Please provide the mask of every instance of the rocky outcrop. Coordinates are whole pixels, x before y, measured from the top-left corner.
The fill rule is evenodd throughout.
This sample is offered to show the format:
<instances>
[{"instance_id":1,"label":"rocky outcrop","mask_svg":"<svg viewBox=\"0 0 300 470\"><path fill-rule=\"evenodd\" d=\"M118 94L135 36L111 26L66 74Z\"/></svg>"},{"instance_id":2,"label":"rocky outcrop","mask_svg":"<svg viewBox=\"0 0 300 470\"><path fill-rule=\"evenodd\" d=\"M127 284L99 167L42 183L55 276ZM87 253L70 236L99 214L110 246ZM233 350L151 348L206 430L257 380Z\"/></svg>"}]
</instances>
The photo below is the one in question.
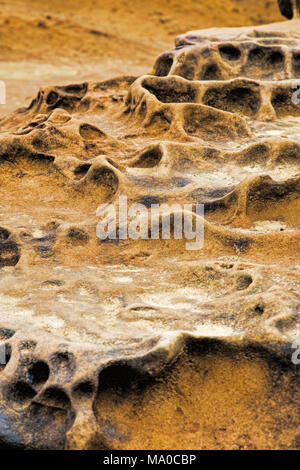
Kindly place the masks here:
<instances>
[{"instance_id":1,"label":"rocky outcrop","mask_svg":"<svg viewBox=\"0 0 300 470\"><path fill-rule=\"evenodd\" d=\"M300 4L299 0L278 0L278 4L281 14L285 17L289 19L295 18L299 17L300 13Z\"/></svg>"}]
</instances>

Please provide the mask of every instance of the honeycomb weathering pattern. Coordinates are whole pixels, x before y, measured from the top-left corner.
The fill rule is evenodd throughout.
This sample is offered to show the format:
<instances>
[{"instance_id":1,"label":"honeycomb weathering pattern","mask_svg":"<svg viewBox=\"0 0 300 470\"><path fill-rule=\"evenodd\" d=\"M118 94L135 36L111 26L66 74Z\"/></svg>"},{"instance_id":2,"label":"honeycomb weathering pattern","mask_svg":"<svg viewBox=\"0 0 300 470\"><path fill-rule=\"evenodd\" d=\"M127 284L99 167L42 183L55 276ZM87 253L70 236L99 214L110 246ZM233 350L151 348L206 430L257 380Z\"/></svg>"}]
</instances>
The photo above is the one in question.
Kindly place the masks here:
<instances>
[{"instance_id":1,"label":"honeycomb weathering pattern","mask_svg":"<svg viewBox=\"0 0 300 470\"><path fill-rule=\"evenodd\" d=\"M300 80L300 20L253 28L217 29L190 32L177 38L174 50L163 53L154 64L153 72L141 77L121 77L101 82L42 88L27 108L20 109L0 120L0 181L1 205L0 252L0 340L5 349L6 364L0 364L0 446L25 449L251 449L262 448L291 449L299 446L299 366L292 362L293 344L299 337L299 281L300 107L292 99L294 81ZM205 204L205 249L193 253L185 250L185 240L115 240L100 242L96 236L96 209L100 203L115 203L120 195L127 195L128 202L181 204L201 202ZM289 2L280 2L281 11L288 9Z\"/></svg>"},{"instance_id":2,"label":"honeycomb weathering pattern","mask_svg":"<svg viewBox=\"0 0 300 470\"><path fill-rule=\"evenodd\" d=\"M288 19L291 19L300 15L300 4L299 0L278 0L278 3L281 14Z\"/></svg>"}]
</instances>

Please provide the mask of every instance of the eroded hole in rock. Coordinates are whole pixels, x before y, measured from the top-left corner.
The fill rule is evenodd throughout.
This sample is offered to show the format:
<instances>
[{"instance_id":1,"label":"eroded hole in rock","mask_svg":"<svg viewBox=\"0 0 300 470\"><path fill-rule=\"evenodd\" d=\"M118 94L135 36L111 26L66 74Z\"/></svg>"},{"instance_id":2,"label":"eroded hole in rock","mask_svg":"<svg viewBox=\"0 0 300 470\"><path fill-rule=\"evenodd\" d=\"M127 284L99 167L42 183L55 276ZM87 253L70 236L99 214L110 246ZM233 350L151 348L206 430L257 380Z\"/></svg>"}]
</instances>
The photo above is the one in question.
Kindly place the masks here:
<instances>
[{"instance_id":1,"label":"eroded hole in rock","mask_svg":"<svg viewBox=\"0 0 300 470\"><path fill-rule=\"evenodd\" d=\"M163 154L162 149L158 146L154 146L156 147L152 147L149 149L144 151L138 158L134 163L132 166L134 167L141 168L153 168L157 166L160 162L162 158Z\"/></svg>"},{"instance_id":2,"label":"eroded hole in rock","mask_svg":"<svg viewBox=\"0 0 300 470\"><path fill-rule=\"evenodd\" d=\"M249 275L242 275L237 278L236 286L237 290L244 290L246 289L252 284L253 280L251 276Z\"/></svg>"},{"instance_id":3,"label":"eroded hole in rock","mask_svg":"<svg viewBox=\"0 0 300 470\"><path fill-rule=\"evenodd\" d=\"M43 258L49 258L53 256L54 254L54 250L48 245L39 245L35 247L35 251Z\"/></svg>"},{"instance_id":4,"label":"eroded hole in rock","mask_svg":"<svg viewBox=\"0 0 300 470\"><path fill-rule=\"evenodd\" d=\"M10 402L14 405L21 406L27 406L36 395L36 393L34 389L27 383L23 381L17 381L9 386L6 393L7 399Z\"/></svg>"},{"instance_id":5,"label":"eroded hole in rock","mask_svg":"<svg viewBox=\"0 0 300 470\"><path fill-rule=\"evenodd\" d=\"M265 144L255 144L245 151L238 159L239 163L243 164L247 164L251 165L256 164L261 164L265 163L270 156L271 153L269 147Z\"/></svg>"},{"instance_id":6,"label":"eroded hole in rock","mask_svg":"<svg viewBox=\"0 0 300 470\"><path fill-rule=\"evenodd\" d=\"M225 85L219 88L215 87L209 88L205 93L203 97L203 103L207 105L231 112L240 112L244 114L252 116L257 113L261 102L259 88L255 85L244 85L241 84L237 85Z\"/></svg>"},{"instance_id":7,"label":"eroded hole in rock","mask_svg":"<svg viewBox=\"0 0 300 470\"><path fill-rule=\"evenodd\" d=\"M56 104L57 101L59 97L58 93L54 91L50 91L46 98L46 103L51 106Z\"/></svg>"},{"instance_id":8,"label":"eroded hole in rock","mask_svg":"<svg viewBox=\"0 0 300 470\"><path fill-rule=\"evenodd\" d=\"M149 122L146 127L150 127L150 126L157 132L166 132L169 130L172 119L172 114L167 110L161 109L153 114Z\"/></svg>"},{"instance_id":9,"label":"eroded hole in rock","mask_svg":"<svg viewBox=\"0 0 300 470\"><path fill-rule=\"evenodd\" d=\"M292 19L294 15L293 12L293 4L291 0L277 0L282 15L286 17L288 19Z\"/></svg>"},{"instance_id":10,"label":"eroded hole in rock","mask_svg":"<svg viewBox=\"0 0 300 470\"><path fill-rule=\"evenodd\" d=\"M79 103L80 105L81 99L82 98L72 95L69 96L67 95L59 98L59 99L53 107L60 108L62 108L69 112L73 112L76 108Z\"/></svg>"},{"instance_id":11,"label":"eroded hole in rock","mask_svg":"<svg viewBox=\"0 0 300 470\"><path fill-rule=\"evenodd\" d=\"M41 396L41 402L47 405L47 406L61 409L65 410L70 408L71 407L71 403L69 398L67 394L60 388L55 386L53 386L46 389Z\"/></svg>"},{"instance_id":12,"label":"eroded hole in rock","mask_svg":"<svg viewBox=\"0 0 300 470\"><path fill-rule=\"evenodd\" d=\"M81 399L91 398L94 392L94 385L88 380L76 384L73 388L72 393L74 398Z\"/></svg>"},{"instance_id":13,"label":"eroded hole in rock","mask_svg":"<svg viewBox=\"0 0 300 470\"><path fill-rule=\"evenodd\" d=\"M247 197L247 215L251 221L268 219L274 221L273 223L278 225L278 231L284 232L285 228L284 223L297 227L299 223L299 211L297 210L299 203L299 178L292 178L285 182L279 183L266 180L260 184L254 185L249 189Z\"/></svg>"},{"instance_id":14,"label":"eroded hole in rock","mask_svg":"<svg viewBox=\"0 0 300 470\"><path fill-rule=\"evenodd\" d=\"M114 167L115 168L119 170L123 170L124 168L114 160L108 157L106 159L108 163Z\"/></svg>"},{"instance_id":15,"label":"eroded hole in rock","mask_svg":"<svg viewBox=\"0 0 300 470\"><path fill-rule=\"evenodd\" d=\"M177 81L178 80L174 78L166 80L160 80L158 79L152 82L145 80L142 86L155 96L160 101L164 103L174 103L191 102L195 102L196 96L196 91L193 86L188 84Z\"/></svg>"},{"instance_id":16,"label":"eroded hole in rock","mask_svg":"<svg viewBox=\"0 0 300 470\"><path fill-rule=\"evenodd\" d=\"M79 129L79 132L81 136L84 140L97 140L102 138L105 137L105 133L101 131L101 130L94 126L86 123L87 124L82 124Z\"/></svg>"},{"instance_id":17,"label":"eroded hole in rock","mask_svg":"<svg viewBox=\"0 0 300 470\"><path fill-rule=\"evenodd\" d=\"M99 388L101 391L100 393L109 393L113 392L117 396L121 397L125 395L130 395L132 391L142 391L146 387L147 383L151 380L148 375L144 375L135 369L128 365L119 364L115 364L107 367L99 374Z\"/></svg>"},{"instance_id":18,"label":"eroded hole in rock","mask_svg":"<svg viewBox=\"0 0 300 470\"><path fill-rule=\"evenodd\" d=\"M12 354L12 349L10 344L6 343L7 344L0 344L1 351L0 358L1 359L0 364L0 372L3 371L9 362Z\"/></svg>"},{"instance_id":19,"label":"eroded hole in rock","mask_svg":"<svg viewBox=\"0 0 300 470\"><path fill-rule=\"evenodd\" d=\"M38 105L41 100L41 94L39 91L38 94L34 99L32 99L30 103L26 109L28 111L32 109L36 106Z\"/></svg>"},{"instance_id":20,"label":"eroded hole in rock","mask_svg":"<svg viewBox=\"0 0 300 470\"><path fill-rule=\"evenodd\" d=\"M40 403L33 401L20 416L20 425L26 429L26 449L34 448L40 450L64 450L66 441L66 432L71 428L75 418L75 415L71 408L65 409L54 407L50 405Z\"/></svg>"},{"instance_id":21,"label":"eroded hole in rock","mask_svg":"<svg viewBox=\"0 0 300 470\"><path fill-rule=\"evenodd\" d=\"M159 204L160 201L158 197L146 195L147 196L143 196L139 199L139 203L143 204L145 207L149 208L152 206L150 205Z\"/></svg>"},{"instance_id":22,"label":"eroded hole in rock","mask_svg":"<svg viewBox=\"0 0 300 470\"><path fill-rule=\"evenodd\" d=\"M265 304L262 302L260 302L256 304L247 309L246 310L246 316L247 320L253 321L251 320L257 321L257 319L263 315L265 311Z\"/></svg>"},{"instance_id":23,"label":"eroded hole in rock","mask_svg":"<svg viewBox=\"0 0 300 470\"><path fill-rule=\"evenodd\" d=\"M0 242L3 241L7 240L9 238L10 234L10 233L7 229L0 227Z\"/></svg>"},{"instance_id":24,"label":"eroded hole in rock","mask_svg":"<svg viewBox=\"0 0 300 470\"><path fill-rule=\"evenodd\" d=\"M92 168L88 174L89 178L89 180L97 185L105 187L109 192L110 193L114 193L118 190L119 182L118 178L114 172L114 171L107 167L103 166L102 167L98 167Z\"/></svg>"},{"instance_id":25,"label":"eroded hole in rock","mask_svg":"<svg viewBox=\"0 0 300 470\"><path fill-rule=\"evenodd\" d=\"M177 61L177 65L178 64L175 70L175 74L180 76L186 79L191 81L195 79L196 74L198 67L198 63L199 57L194 52L190 52L186 54L184 53L180 55Z\"/></svg>"},{"instance_id":26,"label":"eroded hole in rock","mask_svg":"<svg viewBox=\"0 0 300 470\"><path fill-rule=\"evenodd\" d=\"M49 147L48 143L46 139L46 136L40 129L36 134L34 138L32 140L32 146L38 150L45 151L47 151L48 147Z\"/></svg>"},{"instance_id":27,"label":"eroded hole in rock","mask_svg":"<svg viewBox=\"0 0 300 470\"><path fill-rule=\"evenodd\" d=\"M217 64L213 63L210 63L203 66L201 74L199 78L201 79L199 80L222 80L222 74Z\"/></svg>"},{"instance_id":28,"label":"eroded hole in rock","mask_svg":"<svg viewBox=\"0 0 300 470\"><path fill-rule=\"evenodd\" d=\"M46 88L40 92L30 111L16 111L1 119L0 176L2 222L12 233L0 232L0 245L16 240L23 255L20 266L0 269L1 326L12 326L19 333L10 341L6 332L2 337L13 345L13 355L1 378L1 391L10 379L24 393L14 411L2 395L0 441L16 430L28 448L76 446L90 446L90 434L101 435L104 448L237 448L292 447L296 436L297 402L290 369L280 366L284 359L292 370L289 336L295 336L297 324L297 268L292 264L298 251L297 186L286 180L295 177L299 155L297 144L299 120L291 118L291 104L283 103L281 109L289 117L277 120L269 99L274 88L290 88L298 69L299 44L295 22L277 26L265 27L195 32L177 41L181 49L169 51L156 63L157 76L123 77L96 84L82 85ZM182 241L174 241L174 213L160 219L170 219L171 240L130 240L117 245L121 230L117 227L117 240L105 245L99 242L95 233L95 212L101 202L116 203L115 190L149 208L152 204L205 202L206 226L204 251L186 251ZM166 23L166 35L178 26L162 14L152 18L152 39L119 48L112 36L103 42L113 45L108 55L119 49L126 59L136 49L136 70L146 71L143 61L149 45L153 54L162 38L155 38L155 23ZM88 421L70 432L72 410L69 393L78 412L91 405L99 387L95 408L99 427ZM180 332L224 339L224 344L247 345L257 339L257 351L226 346L213 339L180 352L187 335ZM81 43L73 59L83 52L92 73L90 55L103 46ZM200 98L210 87L216 90L212 106L202 105ZM156 373L160 366L164 371L152 379L127 364ZM94 383L94 379L104 361L112 366ZM276 362L262 350L263 346L277 352ZM255 183L265 173L281 183L272 184L265 179ZM49 224L54 217L58 225L57 237ZM250 272L253 282L241 280L239 276ZM162 101L140 85L145 82ZM11 259L12 252L7 249L2 258ZM114 358L124 358L121 364L113 366ZM109 68L118 69L107 56ZM85 30L76 26L73 36ZM124 115L124 96L129 114ZM73 111L70 116L59 105ZM209 81L190 82L203 77ZM29 402L35 390L39 394Z\"/></svg>"},{"instance_id":29,"label":"eroded hole in rock","mask_svg":"<svg viewBox=\"0 0 300 470\"><path fill-rule=\"evenodd\" d=\"M79 179L83 177L87 173L91 166L91 164L89 163L85 163L78 165L74 170L74 175Z\"/></svg>"},{"instance_id":30,"label":"eroded hole in rock","mask_svg":"<svg viewBox=\"0 0 300 470\"><path fill-rule=\"evenodd\" d=\"M211 50L209 48L205 47L201 52L201 56L204 58L206 58L210 57L211 53Z\"/></svg>"},{"instance_id":31,"label":"eroded hole in rock","mask_svg":"<svg viewBox=\"0 0 300 470\"><path fill-rule=\"evenodd\" d=\"M6 340L14 336L15 332L14 330L7 328L0 327L0 339L1 341Z\"/></svg>"},{"instance_id":32,"label":"eroded hole in rock","mask_svg":"<svg viewBox=\"0 0 300 470\"><path fill-rule=\"evenodd\" d=\"M247 237L236 237L238 238L233 237L229 237L227 240L228 245L232 247L233 247L237 254L238 253L246 253L249 249L251 245L251 239Z\"/></svg>"},{"instance_id":33,"label":"eroded hole in rock","mask_svg":"<svg viewBox=\"0 0 300 470\"><path fill-rule=\"evenodd\" d=\"M29 351L33 351L37 345L36 341L32 340L24 340L20 342L18 347L19 351L27 350Z\"/></svg>"},{"instance_id":34,"label":"eroded hole in rock","mask_svg":"<svg viewBox=\"0 0 300 470\"><path fill-rule=\"evenodd\" d=\"M300 146L296 144L286 144L288 145L283 145L280 150L279 154L276 160L278 164L295 164L299 162L300 158Z\"/></svg>"},{"instance_id":35,"label":"eroded hole in rock","mask_svg":"<svg viewBox=\"0 0 300 470\"><path fill-rule=\"evenodd\" d=\"M262 315L263 314L265 309L265 305L262 303L257 304L254 308L254 312L258 315Z\"/></svg>"},{"instance_id":36,"label":"eroded hole in rock","mask_svg":"<svg viewBox=\"0 0 300 470\"><path fill-rule=\"evenodd\" d=\"M20 254L18 244L12 240L8 240L2 243L0 241L0 267L7 266L15 266L18 262L20 258Z\"/></svg>"},{"instance_id":37,"label":"eroded hole in rock","mask_svg":"<svg viewBox=\"0 0 300 470\"><path fill-rule=\"evenodd\" d=\"M291 100L291 95L290 91L282 87L276 88L278 89L273 90L272 95L271 102L276 112L280 114L284 114L291 106L292 101Z\"/></svg>"},{"instance_id":38,"label":"eroded hole in rock","mask_svg":"<svg viewBox=\"0 0 300 470\"><path fill-rule=\"evenodd\" d=\"M31 153L28 155L28 159L34 162L42 163L47 165L48 164L54 162L55 158L54 156L40 153Z\"/></svg>"},{"instance_id":39,"label":"eroded hole in rock","mask_svg":"<svg viewBox=\"0 0 300 470\"><path fill-rule=\"evenodd\" d=\"M267 59L270 64L275 67L279 64L280 65L282 65L284 61L284 56L282 52L278 50L277 51L273 51L268 54Z\"/></svg>"},{"instance_id":40,"label":"eroded hole in rock","mask_svg":"<svg viewBox=\"0 0 300 470\"><path fill-rule=\"evenodd\" d=\"M283 68L284 60L284 56L281 50L265 46L258 46L250 50L248 57L248 64L258 67L262 70L269 67L272 71L275 70L280 70Z\"/></svg>"},{"instance_id":41,"label":"eroded hole in rock","mask_svg":"<svg viewBox=\"0 0 300 470\"><path fill-rule=\"evenodd\" d=\"M147 112L147 104L145 99L140 105L138 109L138 113L143 116L145 116Z\"/></svg>"},{"instance_id":42,"label":"eroded hole in rock","mask_svg":"<svg viewBox=\"0 0 300 470\"><path fill-rule=\"evenodd\" d=\"M71 240L73 244L86 244L89 240L89 234L82 229L76 228L71 228L68 232L68 236Z\"/></svg>"},{"instance_id":43,"label":"eroded hole in rock","mask_svg":"<svg viewBox=\"0 0 300 470\"><path fill-rule=\"evenodd\" d=\"M219 46L219 50L221 57L225 59L230 61L234 61L238 60L241 56L241 52L239 48L233 45L229 44L224 44L226 45Z\"/></svg>"},{"instance_id":44,"label":"eroded hole in rock","mask_svg":"<svg viewBox=\"0 0 300 470\"><path fill-rule=\"evenodd\" d=\"M55 288L56 287L62 286L64 283L64 282L59 280L51 279L52 280L47 280L42 283L42 286L51 287Z\"/></svg>"},{"instance_id":45,"label":"eroded hole in rock","mask_svg":"<svg viewBox=\"0 0 300 470\"><path fill-rule=\"evenodd\" d=\"M154 66L154 74L157 76L167 76L169 73L172 67L173 63L173 57L171 54L167 53L160 56L157 60Z\"/></svg>"},{"instance_id":46,"label":"eroded hole in rock","mask_svg":"<svg viewBox=\"0 0 300 470\"><path fill-rule=\"evenodd\" d=\"M300 51L298 52L294 52L292 56L292 65L294 74L297 78L300 74Z\"/></svg>"},{"instance_id":47,"label":"eroded hole in rock","mask_svg":"<svg viewBox=\"0 0 300 470\"><path fill-rule=\"evenodd\" d=\"M108 446L119 450L150 449L254 449L279 448L288 444L294 436L300 420L293 411L296 386L294 382L295 371L287 367L285 371L285 380L282 380L282 366L277 360L258 348L241 349L224 345L217 340L189 341L186 349L172 365L166 367L163 372L154 378L141 375L126 366L112 366L102 372L99 378L99 388L94 407L97 420Z\"/></svg>"},{"instance_id":48,"label":"eroded hole in rock","mask_svg":"<svg viewBox=\"0 0 300 470\"><path fill-rule=\"evenodd\" d=\"M84 96L86 93L88 89L88 85L87 83L84 83L80 84L73 84L62 87L60 88L66 93L77 94L81 96Z\"/></svg>"},{"instance_id":49,"label":"eroded hole in rock","mask_svg":"<svg viewBox=\"0 0 300 470\"><path fill-rule=\"evenodd\" d=\"M196 66L192 64L188 64L184 63L183 64L176 68L175 74L187 80L193 81L195 78L195 72Z\"/></svg>"},{"instance_id":50,"label":"eroded hole in rock","mask_svg":"<svg viewBox=\"0 0 300 470\"><path fill-rule=\"evenodd\" d=\"M37 361L30 366L27 372L27 377L28 381L31 385L36 386L40 385L44 383L48 380L50 374L50 370L49 367L46 362L42 361Z\"/></svg>"}]
</instances>

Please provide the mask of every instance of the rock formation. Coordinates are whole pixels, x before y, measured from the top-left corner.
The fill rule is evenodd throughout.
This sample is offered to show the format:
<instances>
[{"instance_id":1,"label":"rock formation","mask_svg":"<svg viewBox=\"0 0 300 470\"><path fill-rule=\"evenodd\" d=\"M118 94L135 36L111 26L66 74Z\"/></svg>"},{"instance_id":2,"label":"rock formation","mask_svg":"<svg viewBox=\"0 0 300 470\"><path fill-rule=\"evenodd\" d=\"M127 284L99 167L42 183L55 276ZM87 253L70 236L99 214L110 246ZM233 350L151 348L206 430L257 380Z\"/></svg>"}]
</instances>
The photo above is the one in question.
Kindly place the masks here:
<instances>
[{"instance_id":1,"label":"rock formation","mask_svg":"<svg viewBox=\"0 0 300 470\"><path fill-rule=\"evenodd\" d=\"M300 78L300 19L285 23L255 27L213 29L189 32L176 38L175 48L157 57L152 73L139 77L124 76L101 82L48 87L40 90L29 106L5 116L0 122L0 172L1 214L0 245L0 341L7 354L0 371L0 442L3 447L39 449L293 449L299 446L299 366L292 359L299 333L300 167L300 112L295 85ZM120 195L150 208L151 204L205 204L204 249L196 251L185 250L186 239L98 240L96 233L98 204L115 202ZM278 1L283 15L292 17L291 1Z\"/></svg>"}]
</instances>

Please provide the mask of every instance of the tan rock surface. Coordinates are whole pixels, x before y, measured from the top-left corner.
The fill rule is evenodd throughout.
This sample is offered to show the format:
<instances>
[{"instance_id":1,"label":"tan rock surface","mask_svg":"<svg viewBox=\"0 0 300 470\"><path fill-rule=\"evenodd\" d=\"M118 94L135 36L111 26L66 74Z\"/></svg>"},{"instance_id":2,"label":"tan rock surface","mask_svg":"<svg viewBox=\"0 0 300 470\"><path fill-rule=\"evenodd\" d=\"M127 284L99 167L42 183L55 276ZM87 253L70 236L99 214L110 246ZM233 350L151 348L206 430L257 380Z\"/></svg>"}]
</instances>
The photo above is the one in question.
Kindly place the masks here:
<instances>
[{"instance_id":1,"label":"tan rock surface","mask_svg":"<svg viewBox=\"0 0 300 470\"><path fill-rule=\"evenodd\" d=\"M293 83L300 78L300 19L264 26L196 30L176 37L176 47L158 56L151 73L137 76L125 75L114 79L42 88L27 108L18 109L0 120L0 199L1 219L0 242L0 339L6 346L7 362L0 370L0 442L5 446L40 449L292 449L299 446L299 366L292 362L293 343L299 339L300 217L299 205L300 105L292 103ZM202 251L186 251L186 240L109 240L101 243L96 235L97 207L102 203L115 203L120 195L126 195L129 203L205 203L205 241Z\"/></svg>"}]
</instances>

